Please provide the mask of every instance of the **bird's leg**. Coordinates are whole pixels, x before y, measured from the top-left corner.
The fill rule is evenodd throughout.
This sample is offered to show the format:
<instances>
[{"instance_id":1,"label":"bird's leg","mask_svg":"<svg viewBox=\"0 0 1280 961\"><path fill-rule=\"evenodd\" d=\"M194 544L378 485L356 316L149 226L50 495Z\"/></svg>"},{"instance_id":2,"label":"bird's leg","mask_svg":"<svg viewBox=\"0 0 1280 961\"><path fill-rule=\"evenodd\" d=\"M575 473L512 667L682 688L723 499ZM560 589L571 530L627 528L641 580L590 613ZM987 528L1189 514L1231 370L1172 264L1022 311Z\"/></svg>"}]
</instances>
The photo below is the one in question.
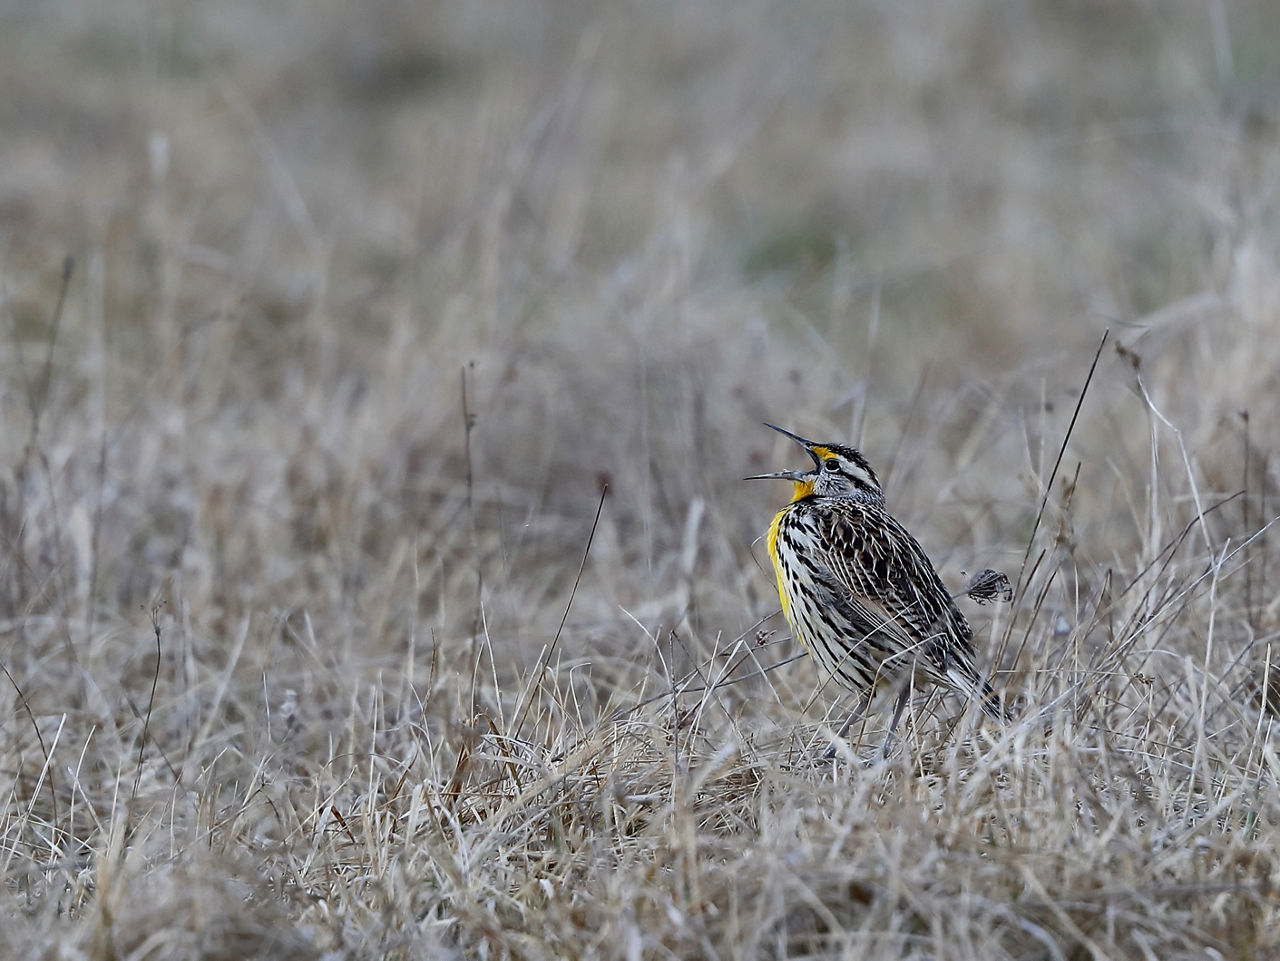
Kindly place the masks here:
<instances>
[{"instance_id":1,"label":"bird's leg","mask_svg":"<svg viewBox=\"0 0 1280 961\"><path fill-rule=\"evenodd\" d=\"M833 759L837 753L836 743L844 739L848 731L856 721L863 717L871 701L871 696L867 695L861 698L859 702L851 712L844 722L831 743L821 757L824 761Z\"/></svg>"},{"instance_id":2,"label":"bird's leg","mask_svg":"<svg viewBox=\"0 0 1280 961\"><path fill-rule=\"evenodd\" d=\"M895 732L910 696L912 688L911 678L909 676L904 682L897 696L891 720L881 747L880 754L882 760L887 759L889 754Z\"/></svg>"}]
</instances>

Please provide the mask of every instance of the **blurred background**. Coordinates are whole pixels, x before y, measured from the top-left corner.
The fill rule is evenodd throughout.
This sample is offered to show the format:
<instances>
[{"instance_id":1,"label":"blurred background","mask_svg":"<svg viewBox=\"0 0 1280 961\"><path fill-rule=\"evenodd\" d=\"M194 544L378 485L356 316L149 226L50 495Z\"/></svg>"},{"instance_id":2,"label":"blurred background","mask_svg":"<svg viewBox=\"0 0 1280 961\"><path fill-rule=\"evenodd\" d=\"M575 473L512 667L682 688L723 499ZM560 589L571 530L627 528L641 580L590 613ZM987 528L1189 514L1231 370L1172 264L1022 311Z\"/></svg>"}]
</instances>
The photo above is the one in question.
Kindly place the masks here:
<instances>
[{"instance_id":1,"label":"blurred background","mask_svg":"<svg viewBox=\"0 0 1280 961\"><path fill-rule=\"evenodd\" d=\"M432 956L570 957L627 949L634 956L762 956L797 930L885 933L884 957L1109 956L1265 956L1275 817L1265 715L1275 715L1280 611L1270 559L1280 392L1280 5L1271 0L440 0L0 1L0 793L4 937L56 957L198 956L181 938L212 930L199 957ZM1012 607L964 606L997 687L1044 703L1061 694L1080 723L982 733L1003 752L977 764L967 737L948 742L957 699L910 715L900 783L793 767L843 708L806 659L758 674L793 654L760 538L786 487L742 477L806 464L800 451L760 422L862 448L952 591L983 567L1006 570L1021 589ZM674 685L692 667L749 679L678 703ZM1112 949L1143 910L1112 911L1120 888L1154 900L1143 939ZM527 778L564 766L563 794L529 792ZM1247 876L1257 900L1227 902Z\"/></svg>"},{"instance_id":2,"label":"blurred background","mask_svg":"<svg viewBox=\"0 0 1280 961\"><path fill-rule=\"evenodd\" d=\"M1078 519L1054 515L1048 527L1087 573L1141 553L1202 500L1270 481L1264 447L1274 441L1280 7L1270 2L1015 2L549 2L64 2L0 6L0 281L3 285L0 599L30 670L80 672L66 651L99 653L117 671L150 670L141 653L111 646L112 631L147 632L145 609L160 604L194 662L244 629L261 658L307 673L287 645L305 612L321 663L375 670L427 638L463 666L482 635L502 667L529 662L557 625L604 485L610 491L563 650L632 657L662 625L709 638L744 633L776 604L757 538L786 492L739 478L803 461L760 421L862 446L885 480L891 508L918 531L950 583L980 566L1016 567L1102 331L1112 331L1060 479Z\"/></svg>"}]
</instances>

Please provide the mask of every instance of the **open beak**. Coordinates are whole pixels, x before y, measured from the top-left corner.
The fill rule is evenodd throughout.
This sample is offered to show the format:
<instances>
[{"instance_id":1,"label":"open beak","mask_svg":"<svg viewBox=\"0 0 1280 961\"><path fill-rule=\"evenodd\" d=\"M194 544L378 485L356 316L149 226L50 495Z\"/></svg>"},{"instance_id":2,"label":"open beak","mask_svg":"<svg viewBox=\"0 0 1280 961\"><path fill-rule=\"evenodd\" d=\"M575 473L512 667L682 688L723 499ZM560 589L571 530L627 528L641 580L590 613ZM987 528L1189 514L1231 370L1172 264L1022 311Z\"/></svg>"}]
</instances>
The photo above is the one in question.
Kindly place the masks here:
<instances>
[{"instance_id":1,"label":"open beak","mask_svg":"<svg viewBox=\"0 0 1280 961\"><path fill-rule=\"evenodd\" d=\"M803 447L814 462L815 468L820 467L823 460L813 451L815 443L777 426L766 423L766 426L792 439ZM783 471L751 476L743 479L786 479L798 483L803 482L813 471Z\"/></svg>"},{"instance_id":2,"label":"open beak","mask_svg":"<svg viewBox=\"0 0 1280 961\"><path fill-rule=\"evenodd\" d=\"M759 479L785 479L797 482L802 482L810 472L794 471L780 471L780 472L752 475L744 478L744 480Z\"/></svg>"},{"instance_id":3,"label":"open beak","mask_svg":"<svg viewBox=\"0 0 1280 961\"><path fill-rule=\"evenodd\" d=\"M817 444L789 431L771 424L765 423L766 426L788 437L803 447L814 462L815 467L821 467L822 463L822 459L815 453L813 449Z\"/></svg>"}]
</instances>

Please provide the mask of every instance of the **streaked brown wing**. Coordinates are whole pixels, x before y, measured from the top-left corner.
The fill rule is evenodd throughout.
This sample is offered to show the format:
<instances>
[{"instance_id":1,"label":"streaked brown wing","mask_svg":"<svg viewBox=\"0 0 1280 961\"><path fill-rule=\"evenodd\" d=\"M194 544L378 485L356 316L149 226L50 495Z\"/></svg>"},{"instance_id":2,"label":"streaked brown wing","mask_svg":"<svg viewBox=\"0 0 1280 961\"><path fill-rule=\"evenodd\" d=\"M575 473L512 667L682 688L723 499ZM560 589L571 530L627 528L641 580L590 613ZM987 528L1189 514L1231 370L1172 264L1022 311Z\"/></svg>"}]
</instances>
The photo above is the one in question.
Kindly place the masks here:
<instances>
[{"instance_id":1,"label":"streaked brown wing","mask_svg":"<svg viewBox=\"0 0 1280 961\"><path fill-rule=\"evenodd\" d=\"M848 601L875 623L885 623L884 631L897 637L906 648L920 648L945 671L948 651L958 648L962 658L970 652L971 628L953 602L918 541L899 523L883 510L853 503L837 505L824 512L820 522L823 527L819 559L848 595Z\"/></svg>"}]
</instances>

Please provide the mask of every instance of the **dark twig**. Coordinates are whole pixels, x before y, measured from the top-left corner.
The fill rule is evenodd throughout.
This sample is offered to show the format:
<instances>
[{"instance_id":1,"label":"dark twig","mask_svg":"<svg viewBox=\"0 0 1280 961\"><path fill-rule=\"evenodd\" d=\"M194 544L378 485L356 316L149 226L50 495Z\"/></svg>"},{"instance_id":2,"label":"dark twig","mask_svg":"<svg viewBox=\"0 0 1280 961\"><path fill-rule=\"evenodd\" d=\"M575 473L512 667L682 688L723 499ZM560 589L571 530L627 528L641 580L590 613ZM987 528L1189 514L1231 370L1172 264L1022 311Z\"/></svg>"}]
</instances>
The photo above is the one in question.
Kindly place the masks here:
<instances>
[{"instance_id":1,"label":"dark twig","mask_svg":"<svg viewBox=\"0 0 1280 961\"><path fill-rule=\"evenodd\" d=\"M54 766L51 761L50 753L44 741L38 724L30 707L28 700L12 674L4 664L0 663L0 669L8 679L15 691L23 709L30 721L41 750L44 761L44 766L48 776L52 810L52 820L55 827L58 822L58 803L54 780Z\"/></svg>"},{"instance_id":2,"label":"dark twig","mask_svg":"<svg viewBox=\"0 0 1280 961\"><path fill-rule=\"evenodd\" d=\"M162 653L161 643L162 635L160 620L161 603L155 603L151 609L151 621L156 643L156 659L151 688L139 743L139 750L136 773L130 800L135 800L139 789L146 746L149 730L149 723L151 718L161 665Z\"/></svg>"},{"instance_id":3,"label":"dark twig","mask_svg":"<svg viewBox=\"0 0 1280 961\"><path fill-rule=\"evenodd\" d=\"M1020 566L1014 595L1021 595L1024 588L1023 577L1033 544L1047 506L1047 501L1050 495L1067 446L1076 424L1084 400L1086 396L1102 352L1109 335L1109 329L1104 331L1082 388L1049 478L1045 485L1042 499Z\"/></svg>"},{"instance_id":4,"label":"dark twig","mask_svg":"<svg viewBox=\"0 0 1280 961\"><path fill-rule=\"evenodd\" d=\"M533 692L540 682L542 672L546 667L559 641L568 618L589 554L600 519L609 488L608 484L603 484L600 499L584 550L582 558L574 580L564 613L552 641L543 651L536 664L529 683L522 698L523 702L515 716L515 720L510 732L511 738L518 738L524 721L533 700Z\"/></svg>"}]
</instances>

